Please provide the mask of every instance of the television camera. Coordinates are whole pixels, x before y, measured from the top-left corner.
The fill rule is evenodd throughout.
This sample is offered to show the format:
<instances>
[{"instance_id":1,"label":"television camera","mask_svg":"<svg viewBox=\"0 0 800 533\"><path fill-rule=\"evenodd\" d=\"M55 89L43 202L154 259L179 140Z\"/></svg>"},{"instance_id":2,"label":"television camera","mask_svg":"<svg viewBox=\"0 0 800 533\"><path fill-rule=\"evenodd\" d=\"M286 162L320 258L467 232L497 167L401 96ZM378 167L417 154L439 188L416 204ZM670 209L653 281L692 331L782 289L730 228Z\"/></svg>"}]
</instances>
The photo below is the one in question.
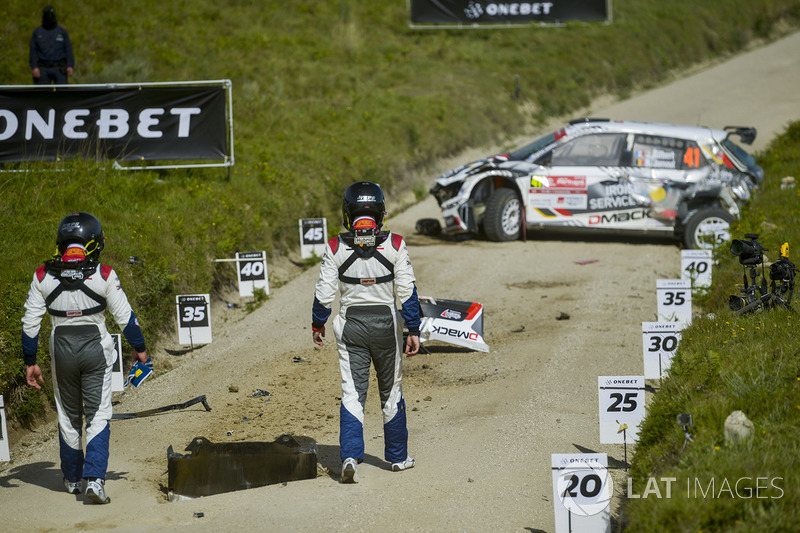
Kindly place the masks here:
<instances>
[{"instance_id":1,"label":"television camera","mask_svg":"<svg viewBox=\"0 0 800 533\"><path fill-rule=\"evenodd\" d=\"M739 263L744 267L743 282L743 287L740 291L740 295L729 295L729 308L737 315L755 311L759 309L771 309L779 306L791 310L791 302L793 294L795 273L800 272L788 258L788 243L782 244L780 258L770 265L769 270L770 285L766 279L763 252L768 250L758 240L759 235L747 233L744 239L733 239L730 249L732 255L739 258ZM759 276L758 266L761 266Z\"/></svg>"}]
</instances>

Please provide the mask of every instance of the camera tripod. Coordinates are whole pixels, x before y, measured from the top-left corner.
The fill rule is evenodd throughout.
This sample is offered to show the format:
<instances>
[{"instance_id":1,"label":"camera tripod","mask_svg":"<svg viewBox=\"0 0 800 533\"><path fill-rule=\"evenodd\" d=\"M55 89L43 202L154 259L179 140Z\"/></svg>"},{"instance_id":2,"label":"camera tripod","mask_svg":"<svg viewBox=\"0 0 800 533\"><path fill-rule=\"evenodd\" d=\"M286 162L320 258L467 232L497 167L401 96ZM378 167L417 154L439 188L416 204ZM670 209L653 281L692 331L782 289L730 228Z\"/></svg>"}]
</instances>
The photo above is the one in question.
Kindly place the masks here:
<instances>
[{"instance_id":1,"label":"camera tripod","mask_svg":"<svg viewBox=\"0 0 800 533\"><path fill-rule=\"evenodd\" d=\"M735 315L739 315L763 309L768 310L779 306L794 312L791 305L793 293L795 272L800 272L788 258L788 242L781 247L781 256L776 262L771 264L769 275L771 282L768 288L764 270L763 258L760 253L760 244L754 239L758 236L748 234L747 237L753 237L752 243L757 244L758 252L755 256L758 263L747 262L749 267L743 275L743 281L744 287L741 291L741 296L733 295L729 296L729 307ZM758 283L757 264L761 266L761 279ZM732 245L731 250L734 255L740 255L735 252ZM748 272L751 280L748 284Z\"/></svg>"}]
</instances>

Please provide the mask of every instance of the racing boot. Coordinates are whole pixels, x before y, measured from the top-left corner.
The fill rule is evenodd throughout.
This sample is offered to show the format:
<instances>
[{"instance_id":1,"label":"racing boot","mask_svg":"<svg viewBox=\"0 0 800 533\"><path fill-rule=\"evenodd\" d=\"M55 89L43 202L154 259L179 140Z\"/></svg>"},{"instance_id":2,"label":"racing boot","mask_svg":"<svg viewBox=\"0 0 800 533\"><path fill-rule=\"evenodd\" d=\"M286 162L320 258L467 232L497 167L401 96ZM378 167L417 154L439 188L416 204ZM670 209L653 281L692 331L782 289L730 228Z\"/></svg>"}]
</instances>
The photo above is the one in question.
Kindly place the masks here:
<instances>
[{"instance_id":1,"label":"racing boot","mask_svg":"<svg viewBox=\"0 0 800 533\"><path fill-rule=\"evenodd\" d=\"M393 472L397 472L412 468L414 467L415 461L412 457L407 457L404 461L395 463L393 463L391 468Z\"/></svg>"},{"instance_id":2,"label":"racing boot","mask_svg":"<svg viewBox=\"0 0 800 533\"><path fill-rule=\"evenodd\" d=\"M353 458L348 458L343 461L342 466L341 483L358 483L357 464L357 460Z\"/></svg>"},{"instance_id":3,"label":"racing boot","mask_svg":"<svg viewBox=\"0 0 800 533\"><path fill-rule=\"evenodd\" d=\"M64 484L67 491L70 494L76 495L82 492L82 481L72 482L64 478Z\"/></svg>"},{"instance_id":4,"label":"racing boot","mask_svg":"<svg viewBox=\"0 0 800 533\"><path fill-rule=\"evenodd\" d=\"M86 495L87 499L97 504L107 504L112 500L106 494L104 487L104 479L95 478L97 479L87 481Z\"/></svg>"}]
</instances>

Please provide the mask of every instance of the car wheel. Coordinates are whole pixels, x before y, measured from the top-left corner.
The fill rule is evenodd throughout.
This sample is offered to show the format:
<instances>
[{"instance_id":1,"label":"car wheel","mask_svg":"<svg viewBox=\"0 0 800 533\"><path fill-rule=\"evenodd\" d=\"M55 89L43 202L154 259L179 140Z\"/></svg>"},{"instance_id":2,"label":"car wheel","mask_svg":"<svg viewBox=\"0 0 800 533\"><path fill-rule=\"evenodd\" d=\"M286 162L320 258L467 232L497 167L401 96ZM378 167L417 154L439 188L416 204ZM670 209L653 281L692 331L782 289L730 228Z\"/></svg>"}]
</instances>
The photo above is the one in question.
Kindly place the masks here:
<instances>
[{"instance_id":1,"label":"car wheel","mask_svg":"<svg viewBox=\"0 0 800 533\"><path fill-rule=\"evenodd\" d=\"M485 234L489 240L501 242L514 240L519 238L522 220L520 199L517 194L511 189L504 188L494 191L487 201L483 224Z\"/></svg>"},{"instance_id":2,"label":"car wheel","mask_svg":"<svg viewBox=\"0 0 800 533\"><path fill-rule=\"evenodd\" d=\"M729 212L721 208L716 207L704 209L693 215L689 220L685 228L684 237L684 243L688 248L701 249L712 249L724 242L730 239L729 227L734 218Z\"/></svg>"}]
</instances>

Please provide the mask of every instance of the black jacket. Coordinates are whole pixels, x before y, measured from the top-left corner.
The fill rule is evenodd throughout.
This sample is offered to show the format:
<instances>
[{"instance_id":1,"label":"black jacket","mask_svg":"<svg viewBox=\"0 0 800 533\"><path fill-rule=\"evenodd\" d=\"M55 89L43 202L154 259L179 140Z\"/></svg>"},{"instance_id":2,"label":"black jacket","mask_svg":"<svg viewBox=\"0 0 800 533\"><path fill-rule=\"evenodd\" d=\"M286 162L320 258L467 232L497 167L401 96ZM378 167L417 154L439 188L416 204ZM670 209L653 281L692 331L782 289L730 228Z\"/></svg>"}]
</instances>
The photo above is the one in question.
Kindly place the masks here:
<instances>
[{"instance_id":1,"label":"black jacket","mask_svg":"<svg viewBox=\"0 0 800 533\"><path fill-rule=\"evenodd\" d=\"M75 64L72 47L67 31L62 26L57 26L52 29L46 29L40 25L33 33L31 38L29 62L31 69L42 67L45 65L69 67L74 68Z\"/></svg>"}]
</instances>

